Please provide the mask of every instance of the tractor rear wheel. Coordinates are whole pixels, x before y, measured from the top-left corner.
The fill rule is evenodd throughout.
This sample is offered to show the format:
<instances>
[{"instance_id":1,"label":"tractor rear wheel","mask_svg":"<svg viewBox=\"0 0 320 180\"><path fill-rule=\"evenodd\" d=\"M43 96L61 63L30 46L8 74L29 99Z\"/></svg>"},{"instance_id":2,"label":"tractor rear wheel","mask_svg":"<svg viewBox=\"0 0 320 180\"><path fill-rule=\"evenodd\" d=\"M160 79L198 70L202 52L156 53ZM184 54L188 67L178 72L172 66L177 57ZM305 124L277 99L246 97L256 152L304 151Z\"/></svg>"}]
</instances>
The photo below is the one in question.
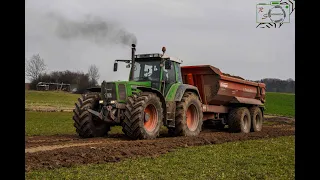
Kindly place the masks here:
<instances>
[{"instance_id":1,"label":"tractor rear wheel","mask_svg":"<svg viewBox=\"0 0 320 180\"><path fill-rule=\"evenodd\" d=\"M101 99L99 93L88 93L83 95L82 94L82 98L78 98L78 103L75 104L75 109L73 110L74 114L73 118L74 122L74 126L76 129L76 131L80 137L84 138L97 137L106 136L108 132L109 130L110 132L110 126L108 125L104 122L94 115L87 111L87 109L91 109L97 111L99 111L99 100Z\"/></svg>"},{"instance_id":2,"label":"tractor rear wheel","mask_svg":"<svg viewBox=\"0 0 320 180\"><path fill-rule=\"evenodd\" d=\"M248 133L250 132L251 124L251 116L249 111L248 108L244 107L239 107L241 108L236 108L230 111L229 115L228 116L228 121L229 131L232 132L237 132Z\"/></svg>"},{"instance_id":3,"label":"tractor rear wheel","mask_svg":"<svg viewBox=\"0 0 320 180\"><path fill-rule=\"evenodd\" d=\"M262 130L263 118L262 112L260 108L258 107L252 107L249 109L251 116L252 123L251 126L251 131L258 132Z\"/></svg>"},{"instance_id":4,"label":"tractor rear wheel","mask_svg":"<svg viewBox=\"0 0 320 180\"><path fill-rule=\"evenodd\" d=\"M142 92L141 94L128 97L128 101L126 106L125 117L122 124L123 129L122 130L126 135L132 139L155 139L159 134L163 119L163 111L162 104L159 97L155 93L147 92Z\"/></svg>"},{"instance_id":5,"label":"tractor rear wheel","mask_svg":"<svg viewBox=\"0 0 320 180\"><path fill-rule=\"evenodd\" d=\"M202 122L203 115L201 107L201 103L198 96L194 93L190 92L186 92L183 97L181 101L177 104L175 122L175 128L169 128L168 134L175 136L179 135L184 136L197 136L200 132L202 128L203 120Z\"/></svg>"}]
</instances>

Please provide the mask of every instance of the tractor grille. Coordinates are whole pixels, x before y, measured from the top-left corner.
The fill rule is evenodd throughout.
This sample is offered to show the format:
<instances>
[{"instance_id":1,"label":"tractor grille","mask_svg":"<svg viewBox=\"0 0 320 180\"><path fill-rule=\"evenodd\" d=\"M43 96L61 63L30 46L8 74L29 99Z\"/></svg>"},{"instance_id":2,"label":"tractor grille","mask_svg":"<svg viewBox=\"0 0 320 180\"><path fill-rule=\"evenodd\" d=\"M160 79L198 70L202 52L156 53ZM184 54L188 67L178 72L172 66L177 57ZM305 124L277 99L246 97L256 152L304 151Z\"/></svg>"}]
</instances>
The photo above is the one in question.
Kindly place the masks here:
<instances>
[{"instance_id":1,"label":"tractor grille","mask_svg":"<svg viewBox=\"0 0 320 180\"><path fill-rule=\"evenodd\" d=\"M105 98L109 100L115 100L117 99L116 94L116 88L115 83L111 83L103 82L102 85L102 92Z\"/></svg>"},{"instance_id":2,"label":"tractor grille","mask_svg":"<svg viewBox=\"0 0 320 180\"><path fill-rule=\"evenodd\" d=\"M126 100L126 89L124 84L119 84L118 86L119 96L119 100Z\"/></svg>"}]
</instances>

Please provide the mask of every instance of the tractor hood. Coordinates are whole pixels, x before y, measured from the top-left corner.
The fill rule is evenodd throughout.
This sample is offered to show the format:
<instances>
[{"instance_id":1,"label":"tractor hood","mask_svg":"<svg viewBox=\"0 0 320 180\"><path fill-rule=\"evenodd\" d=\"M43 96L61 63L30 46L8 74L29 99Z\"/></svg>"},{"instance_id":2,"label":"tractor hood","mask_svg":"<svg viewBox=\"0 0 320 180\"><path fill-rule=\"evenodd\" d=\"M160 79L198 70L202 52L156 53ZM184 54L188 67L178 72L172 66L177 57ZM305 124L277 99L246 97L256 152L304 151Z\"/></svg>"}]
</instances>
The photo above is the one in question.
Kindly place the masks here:
<instances>
[{"instance_id":1,"label":"tractor hood","mask_svg":"<svg viewBox=\"0 0 320 180\"><path fill-rule=\"evenodd\" d=\"M130 87L134 89L135 89L140 86L143 87L151 87L151 81L117 81L114 83L121 84L125 84L127 88L131 88Z\"/></svg>"},{"instance_id":2,"label":"tractor hood","mask_svg":"<svg viewBox=\"0 0 320 180\"><path fill-rule=\"evenodd\" d=\"M133 95L132 94L132 93L141 91L137 88L140 87L151 87L151 81L117 81L116 83L120 85L120 84L124 84L126 88L127 96Z\"/></svg>"},{"instance_id":3,"label":"tractor hood","mask_svg":"<svg viewBox=\"0 0 320 180\"><path fill-rule=\"evenodd\" d=\"M132 93L141 91L137 88L140 87L151 87L151 81L122 81L106 82L104 81L101 86L101 91L104 97L110 101L111 100L115 100L118 102L126 103L127 97L132 95Z\"/></svg>"}]
</instances>

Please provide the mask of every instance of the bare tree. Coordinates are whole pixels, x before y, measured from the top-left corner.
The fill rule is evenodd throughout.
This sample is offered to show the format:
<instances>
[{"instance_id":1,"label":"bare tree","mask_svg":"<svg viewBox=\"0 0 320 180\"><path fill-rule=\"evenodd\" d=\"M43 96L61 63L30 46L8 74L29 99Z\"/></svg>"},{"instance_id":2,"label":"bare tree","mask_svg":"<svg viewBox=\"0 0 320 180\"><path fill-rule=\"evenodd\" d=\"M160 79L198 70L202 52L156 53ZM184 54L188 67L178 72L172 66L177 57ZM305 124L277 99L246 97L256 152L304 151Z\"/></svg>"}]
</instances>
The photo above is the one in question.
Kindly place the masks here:
<instances>
[{"instance_id":1,"label":"bare tree","mask_svg":"<svg viewBox=\"0 0 320 180\"><path fill-rule=\"evenodd\" d=\"M28 79L32 81L38 79L40 75L43 71L45 71L46 66L43 59L42 60L39 54L38 54L31 56L30 60L25 59L25 74Z\"/></svg>"},{"instance_id":2,"label":"bare tree","mask_svg":"<svg viewBox=\"0 0 320 180\"><path fill-rule=\"evenodd\" d=\"M96 85L98 82L100 76L98 68L94 65L90 65L89 70L88 68L88 73L90 80L90 82L93 84L91 85Z\"/></svg>"}]
</instances>

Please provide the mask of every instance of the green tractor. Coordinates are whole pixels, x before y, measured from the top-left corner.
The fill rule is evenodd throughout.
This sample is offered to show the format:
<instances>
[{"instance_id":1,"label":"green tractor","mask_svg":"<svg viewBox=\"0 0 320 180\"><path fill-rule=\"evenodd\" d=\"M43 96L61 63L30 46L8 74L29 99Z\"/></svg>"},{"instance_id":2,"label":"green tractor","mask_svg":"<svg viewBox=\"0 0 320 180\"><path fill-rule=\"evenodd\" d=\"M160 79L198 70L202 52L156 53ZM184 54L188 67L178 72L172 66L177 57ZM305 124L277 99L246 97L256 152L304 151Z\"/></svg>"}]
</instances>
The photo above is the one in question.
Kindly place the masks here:
<instances>
[{"instance_id":1,"label":"green tractor","mask_svg":"<svg viewBox=\"0 0 320 180\"><path fill-rule=\"evenodd\" d=\"M158 53L152 54L135 54L136 49L134 44L132 44L132 55L131 60L115 60L114 67L114 71L117 71L118 66L118 62L122 62L127 63L127 68L131 69L129 77L129 81L102 82L101 87L95 87L87 89L88 93L82 95L82 96L75 105L73 120L76 131L80 137L86 138L106 136L112 126L121 125L124 133L132 139L154 139L159 135L160 129L164 124L168 129L168 133L172 136L195 136L200 133L202 126L202 118L203 116L201 99L197 87L186 84L183 85L180 65L182 61L176 58L170 57L165 54L166 48L162 48L162 54Z\"/></svg>"}]
</instances>

